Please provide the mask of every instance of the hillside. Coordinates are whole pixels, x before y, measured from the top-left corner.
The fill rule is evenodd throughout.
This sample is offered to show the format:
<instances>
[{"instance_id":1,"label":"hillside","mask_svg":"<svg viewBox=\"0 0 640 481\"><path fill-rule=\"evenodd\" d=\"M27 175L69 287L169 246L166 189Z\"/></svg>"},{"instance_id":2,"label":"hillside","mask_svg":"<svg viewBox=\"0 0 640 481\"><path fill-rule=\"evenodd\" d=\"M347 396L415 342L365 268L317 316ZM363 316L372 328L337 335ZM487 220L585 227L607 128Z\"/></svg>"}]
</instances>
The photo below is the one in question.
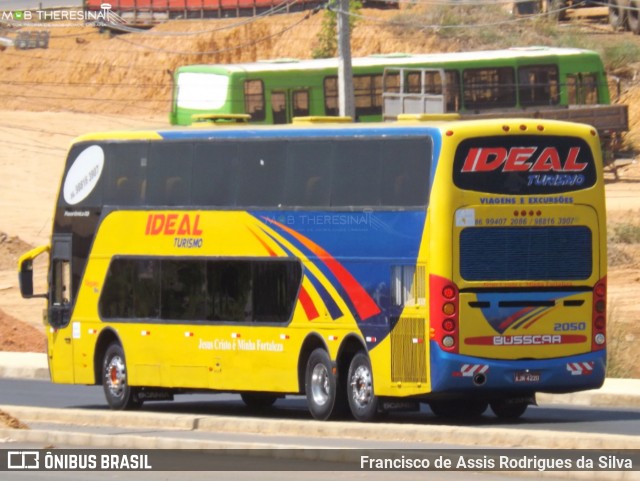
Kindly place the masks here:
<instances>
[{"instance_id":1,"label":"hillside","mask_svg":"<svg viewBox=\"0 0 640 481\"><path fill-rule=\"evenodd\" d=\"M261 19L233 18L207 21L177 20L157 26L149 31L111 36L90 26L52 28L49 49L19 50L7 49L0 53L3 67L0 71L0 104L3 108L36 111L61 111L130 116L167 115L171 96L171 72L180 65L196 63L230 63L278 58L310 58L317 44L325 13L303 12L277 15ZM399 10L362 9L352 32L352 56L397 52L416 53L440 52L534 45L577 46L600 50L610 61L611 75L622 76L620 101L629 104L633 128L628 137L640 145L640 135L635 128L640 121L640 109L636 107L640 89L635 80L637 71L628 59L629 54L640 51L640 37L625 33L612 33L607 26L588 23L566 23L559 26L552 22L511 17L506 11L469 10L458 12L460 19L480 25L487 24L488 28L447 29L428 27L439 22L455 23L462 20L443 18L439 11L414 8Z\"/></svg>"},{"instance_id":2,"label":"hillside","mask_svg":"<svg viewBox=\"0 0 640 481\"><path fill-rule=\"evenodd\" d=\"M53 28L49 49L21 51L10 48L0 52L0 113L0 170L0 234L0 258L0 349L43 350L42 301L23 301L18 293L15 267L17 256L30 246L46 243L50 234L52 208L67 146L73 137L92 130L166 127L171 91L171 73L178 65L205 62L236 62L285 57L309 58L321 28L323 14L295 13L257 20L243 18L211 21L173 21L156 27L149 32L113 36L85 26ZM603 52L630 51L629 44L640 49L640 36L612 32L605 26L589 24L564 24L559 27L532 21L505 24L486 35L475 32L427 28L418 11L363 10L352 35L353 56L398 52L426 53L541 44L595 48ZM607 186L610 246L609 261L610 346L615 346L617 375L640 377L640 352L634 346L640 335L640 215L640 168L630 153L620 170L620 181L609 177ZM621 77L619 102L629 104L631 128L625 143L631 150L640 151L640 88L636 69L631 61L624 63L619 54L609 73ZM395 24L378 21L394 19Z\"/></svg>"}]
</instances>

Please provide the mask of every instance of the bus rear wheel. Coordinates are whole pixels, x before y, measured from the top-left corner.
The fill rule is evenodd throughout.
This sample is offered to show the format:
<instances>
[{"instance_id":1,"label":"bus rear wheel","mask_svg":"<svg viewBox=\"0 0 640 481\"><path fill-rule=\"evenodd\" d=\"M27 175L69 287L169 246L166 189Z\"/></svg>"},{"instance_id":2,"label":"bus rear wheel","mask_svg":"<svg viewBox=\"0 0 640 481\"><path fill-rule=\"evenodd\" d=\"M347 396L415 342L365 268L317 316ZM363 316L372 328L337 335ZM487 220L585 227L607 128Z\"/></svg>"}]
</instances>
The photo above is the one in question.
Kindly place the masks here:
<instances>
[{"instance_id":1,"label":"bus rear wheel","mask_svg":"<svg viewBox=\"0 0 640 481\"><path fill-rule=\"evenodd\" d=\"M365 422L374 420L378 414L379 398L374 394L373 383L373 376L370 361L367 355L362 352L358 352L351 361L348 373L347 390L349 406L352 414L356 420Z\"/></svg>"},{"instance_id":2,"label":"bus rear wheel","mask_svg":"<svg viewBox=\"0 0 640 481\"><path fill-rule=\"evenodd\" d=\"M496 416L502 419L513 420L517 419L523 415L527 408L529 403L522 401L513 401L509 399L501 399L503 400L492 401L490 404L491 409Z\"/></svg>"},{"instance_id":3,"label":"bus rear wheel","mask_svg":"<svg viewBox=\"0 0 640 481\"><path fill-rule=\"evenodd\" d=\"M327 352L321 348L317 348L311 354L307 362L305 377L305 389L309 410L313 417L318 420L327 420L332 416L336 402L337 394L337 381L330 358Z\"/></svg>"},{"instance_id":4,"label":"bus rear wheel","mask_svg":"<svg viewBox=\"0 0 640 481\"><path fill-rule=\"evenodd\" d=\"M118 343L113 343L108 346L103 359L102 374L102 380L103 388L108 405L115 410L123 410L139 408L143 402L139 399L136 389L129 386L127 379L127 371L124 353L122 346Z\"/></svg>"},{"instance_id":5,"label":"bus rear wheel","mask_svg":"<svg viewBox=\"0 0 640 481\"><path fill-rule=\"evenodd\" d=\"M429 401L429 405L433 413L438 417L448 419L471 419L480 417L486 410L489 405L487 401L477 400L452 399L448 400Z\"/></svg>"}]
</instances>

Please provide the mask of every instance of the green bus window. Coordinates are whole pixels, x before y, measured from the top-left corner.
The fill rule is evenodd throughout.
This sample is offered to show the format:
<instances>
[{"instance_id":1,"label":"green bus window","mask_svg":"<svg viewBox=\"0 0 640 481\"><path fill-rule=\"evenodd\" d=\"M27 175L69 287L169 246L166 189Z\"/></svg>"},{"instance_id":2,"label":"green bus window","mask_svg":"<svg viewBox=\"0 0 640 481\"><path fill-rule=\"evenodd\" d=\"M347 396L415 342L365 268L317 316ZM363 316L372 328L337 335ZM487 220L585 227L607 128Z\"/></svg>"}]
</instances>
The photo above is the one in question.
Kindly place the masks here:
<instances>
[{"instance_id":1,"label":"green bus window","mask_svg":"<svg viewBox=\"0 0 640 481\"><path fill-rule=\"evenodd\" d=\"M330 116L335 116L339 115L338 98L338 87L337 76L330 76L323 79L324 91L325 115Z\"/></svg>"},{"instance_id":2,"label":"green bus window","mask_svg":"<svg viewBox=\"0 0 640 481\"><path fill-rule=\"evenodd\" d=\"M286 92L271 92L271 104L273 124L286 124L288 120L287 117L287 111Z\"/></svg>"},{"instance_id":3,"label":"green bus window","mask_svg":"<svg viewBox=\"0 0 640 481\"><path fill-rule=\"evenodd\" d=\"M305 90L297 90L292 93L293 113L293 117L299 117L308 116L310 111L309 108L309 92Z\"/></svg>"},{"instance_id":4,"label":"green bus window","mask_svg":"<svg viewBox=\"0 0 640 481\"><path fill-rule=\"evenodd\" d=\"M578 88L577 77L574 75L568 75L566 80L566 84L568 101L567 101L569 105L573 105L578 104Z\"/></svg>"},{"instance_id":5,"label":"green bus window","mask_svg":"<svg viewBox=\"0 0 640 481\"><path fill-rule=\"evenodd\" d=\"M260 121L265 120L266 116L264 90L263 80L246 80L244 83L245 113L251 115L251 121Z\"/></svg>"},{"instance_id":6,"label":"green bus window","mask_svg":"<svg viewBox=\"0 0 640 481\"><path fill-rule=\"evenodd\" d=\"M466 69L463 73L463 82L464 102L465 108L470 110L477 109L485 109L499 107L516 107L516 95L514 71L511 67L495 68Z\"/></svg>"},{"instance_id":7,"label":"green bus window","mask_svg":"<svg viewBox=\"0 0 640 481\"><path fill-rule=\"evenodd\" d=\"M404 86L405 93L413 93L417 94L421 93L421 77L420 72L411 72L407 74L406 79Z\"/></svg>"},{"instance_id":8,"label":"green bus window","mask_svg":"<svg viewBox=\"0 0 640 481\"><path fill-rule=\"evenodd\" d=\"M520 106L549 105L557 105L559 102L559 92L558 69L556 65L536 65L534 66L523 66L518 69L519 97Z\"/></svg>"},{"instance_id":9,"label":"green bus window","mask_svg":"<svg viewBox=\"0 0 640 481\"><path fill-rule=\"evenodd\" d=\"M598 93L597 78L596 74L582 74L582 83L583 103L589 105L598 104Z\"/></svg>"},{"instance_id":10,"label":"green bus window","mask_svg":"<svg viewBox=\"0 0 640 481\"><path fill-rule=\"evenodd\" d=\"M382 103L382 79L381 75L358 75L353 78L354 86L355 104L356 118L369 115L380 115L382 111L381 107Z\"/></svg>"},{"instance_id":11,"label":"green bus window","mask_svg":"<svg viewBox=\"0 0 640 481\"><path fill-rule=\"evenodd\" d=\"M385 81L384 90L385 92L394 93L400 93L400 77L398 73L388 73L385 77Z\"/></svg>"},{"instance_id":12,"label":"green bus window","mask_svg":"<svg viewBox=\"0 0 640 481\"><path fill-rule=\"evenodd\" d=\"M458 112L460 109L460 75L458 71L452 70L445 71L446 85L446 93L445 97L446 103L446 112Z\"/></svg>"}]
</instances>

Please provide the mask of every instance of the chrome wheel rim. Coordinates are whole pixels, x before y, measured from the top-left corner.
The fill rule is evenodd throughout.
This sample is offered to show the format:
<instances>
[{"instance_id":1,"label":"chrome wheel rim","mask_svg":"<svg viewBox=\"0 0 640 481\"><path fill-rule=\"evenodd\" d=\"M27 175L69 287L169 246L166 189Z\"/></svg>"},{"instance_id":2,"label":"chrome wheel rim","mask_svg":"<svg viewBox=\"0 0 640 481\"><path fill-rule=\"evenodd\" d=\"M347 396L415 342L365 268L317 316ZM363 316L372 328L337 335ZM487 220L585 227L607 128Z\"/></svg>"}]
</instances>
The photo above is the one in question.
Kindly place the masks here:
<instances>
[{"instance_id":1,"label":"chrome wheel rim","mask_svg":"<svg viewBox=\"0 0 640 481\"><path fill-rule=\"evenodd\" d=\"M105 370L105 382L107 387L112 395L119 398L123 396L126 385L126 370L124 360L119 356L115 356L111 358Z\"/></svg>"},{"instance_id":2,"label":"chrome wheel rim","mask_svg":"<svg viewBox=\"0 0 640 481\"><path fill-rule=\"evenodd\" d=\"M330 397L330 389L329 373L325 365L319 364L318 363L313 369L311 379L311 393L314 403L319 406L325 405L328 401Z\"/></svg>"},{"instance_id":3,"label":"chrome wheel rim","mask_svg":"<svg viewBox=\"0 0 640 481\"><path fill-rule=\"evenodd\" d=\"M364 366L359 366L354 372L351 377L350 383L353 401L357 407L362 408L366 407L370 403L373 396L372 382L372 378L370 370Z\"/></svg>"}]
</instances>

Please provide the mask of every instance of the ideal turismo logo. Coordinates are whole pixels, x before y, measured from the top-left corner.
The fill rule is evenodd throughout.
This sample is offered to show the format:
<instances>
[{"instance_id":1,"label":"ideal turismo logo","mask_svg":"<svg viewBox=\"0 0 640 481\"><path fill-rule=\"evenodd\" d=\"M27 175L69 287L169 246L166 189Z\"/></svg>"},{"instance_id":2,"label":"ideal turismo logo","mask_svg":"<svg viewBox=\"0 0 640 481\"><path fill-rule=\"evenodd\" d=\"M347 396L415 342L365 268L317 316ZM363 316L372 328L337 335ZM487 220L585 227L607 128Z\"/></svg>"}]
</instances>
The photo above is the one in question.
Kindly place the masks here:
<instances>
[{"instance_id":1,"label":"ideal turismo logo","mask_svg":"<svg viewBox=\"0 0 640 481\"><path fill-rule=\"evenodd\" d=\"M5 11L0 11L0 23L4 22L14 26L69 26L69 22L81 22L85 24L93 24L98 26L105 25L124 24L123 20L119 15L112 11L112 5L109 3L102 3L99 10L90 10L63 8Z\"/></svg>"}]
</instances>

